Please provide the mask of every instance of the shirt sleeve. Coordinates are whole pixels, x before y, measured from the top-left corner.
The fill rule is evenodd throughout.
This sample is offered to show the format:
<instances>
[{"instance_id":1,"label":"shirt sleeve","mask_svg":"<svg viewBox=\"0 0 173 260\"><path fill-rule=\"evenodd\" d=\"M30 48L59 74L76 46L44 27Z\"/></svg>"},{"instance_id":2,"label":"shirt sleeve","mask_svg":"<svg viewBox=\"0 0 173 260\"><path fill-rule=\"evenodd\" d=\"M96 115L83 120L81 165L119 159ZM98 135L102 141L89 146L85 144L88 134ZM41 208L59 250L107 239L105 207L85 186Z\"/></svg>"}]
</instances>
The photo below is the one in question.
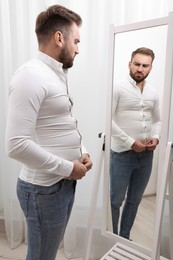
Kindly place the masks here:
<instances>
[{"instance_id":1,"label":"shirt sleeve","mask_svg":"<svg viewBox=\"0 0 173 260\"><path fill-rule=\"evenodd\" d=\"M88 155L88 152L85 147L82 141L82 154L83 154L87 153Z\"/></svg>"},{"instance_id":2,"label":"shirt sleeve","mask_svg":"<svg viewBox=\"0 0 173 260\"><path fill-rule=\"evenodd\" d=\"M32 138L37 118L41 104L43 100L47 95L47 91L40 79L32 72L29 75L28 70L26 75L24 71L16 74L11 83L10 87L9 100L7 120L6 131L6 149L9 157L21 162L31 169L43 171L46 173L54 174L62 176L67 177L71 174L73 167L73 163L69 161L52 154L43 148L38 145Z\"/></svg>"},{"instance_id":3,"label":"shirt sleeve","mask_svg":"<svg viewBox=\"0 0 173 260\"><path fill-rule=\"evenodd\" d=\"M120 95L120 90L118 86L116 85L115 84L113 91L112 111L112 137L113 139L115 136L116 140L118 137L119 142L121 142L123 146L128 148L129 149L130 149L132 145L135 141L133 138L128 135L117 125L115 116L116 112L116 110L118 102Z\"/></svg>"},{"instance_id":4,"label":"shirt sleeve","mask_svg":"<svg viewBox=\"0 0 173 260\"><path fill-rule=\"evenodd\" d=\"M157 138L159 141L161 129L161 124L160 111L159 98L156 93L156 97L153 110L152 111L152 136L153 138Z\"/></svg>"}]
</instances>

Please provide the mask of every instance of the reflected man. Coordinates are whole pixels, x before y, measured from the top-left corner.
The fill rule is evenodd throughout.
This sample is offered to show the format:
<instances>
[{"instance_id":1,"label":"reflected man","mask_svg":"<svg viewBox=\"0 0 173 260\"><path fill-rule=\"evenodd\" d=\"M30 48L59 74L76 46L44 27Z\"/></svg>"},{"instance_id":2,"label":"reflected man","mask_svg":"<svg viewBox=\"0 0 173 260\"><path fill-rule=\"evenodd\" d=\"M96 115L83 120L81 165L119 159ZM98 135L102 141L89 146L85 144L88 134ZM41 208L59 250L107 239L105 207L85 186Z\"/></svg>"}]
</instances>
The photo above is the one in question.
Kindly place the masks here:
<instances>
[{"instance_id":1,"label":"reflected man","mask_svg":"<svg viewBox=\"0 0 173 260\"><path fill-rule=\"evenodd\" d=\"M130 231L133 225L142 196L149 180L152 168L153 152L156 148L159 142L160 128L161 124L160 120L159 99L155 88L152 87L145 81L152 68L152 64L155 56L152 50L142 47L132 52L131 59L129 63L129 74L126 79L116 82L113 92L112 126L111 145L110 174L110 192L112 216L113 228L114 233L128 239L130 238ZM120 223L120 230L118 230L119 222L120 208L124 200L125 200Z\"/></svg>"}]
</instances>

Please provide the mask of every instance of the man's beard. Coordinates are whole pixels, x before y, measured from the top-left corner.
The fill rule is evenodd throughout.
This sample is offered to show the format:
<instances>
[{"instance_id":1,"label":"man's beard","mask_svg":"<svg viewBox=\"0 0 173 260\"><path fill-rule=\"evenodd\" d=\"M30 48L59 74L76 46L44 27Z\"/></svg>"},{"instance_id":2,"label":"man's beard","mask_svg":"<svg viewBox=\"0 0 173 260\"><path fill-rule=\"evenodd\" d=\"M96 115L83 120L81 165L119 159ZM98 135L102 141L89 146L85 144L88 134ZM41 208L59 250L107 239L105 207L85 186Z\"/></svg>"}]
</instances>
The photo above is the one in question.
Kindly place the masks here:
<instances>
[{"instance_id":1,"label":"man's beard","mask_svg":"<svg viewBox=\"0 0 173 260\"><path fill-rule=\"evenodd\" d=\"M140 77L136 76L135 77L135 73L134 75L130 70L130 75L133 79L133 80L137 82L135 83L139 83L143 81L147 78L148 74L145 76Z\"/></svg>"},{"instance_id":2,"label":"man's beard","mask_svg":"<svg viewBox=\"0 0 173 260\"><path fill-rule=\"evenodd\" d=\"M71 68L73 65L73 60L75 59L71 58L71 55L70 57L68 49L66 46L64 49L63 48L59 57L60 61L63 65L63 68L66 69Z\"/></svg>"}]
</instances>

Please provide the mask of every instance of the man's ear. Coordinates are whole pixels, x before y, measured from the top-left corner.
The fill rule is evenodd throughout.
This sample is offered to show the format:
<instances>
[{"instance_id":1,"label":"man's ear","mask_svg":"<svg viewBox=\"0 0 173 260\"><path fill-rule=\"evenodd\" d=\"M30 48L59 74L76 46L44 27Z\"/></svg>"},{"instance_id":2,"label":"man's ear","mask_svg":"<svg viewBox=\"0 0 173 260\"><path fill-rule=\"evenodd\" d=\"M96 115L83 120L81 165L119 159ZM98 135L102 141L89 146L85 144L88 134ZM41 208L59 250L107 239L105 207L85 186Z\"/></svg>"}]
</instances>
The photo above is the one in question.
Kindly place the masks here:
<instances>
[{"instance_id":1,"label":"man's ear","mask_svg":"<svg viewBox=\"0 0 173 260\"><path fill-rule=\"evenodd\" d=\"M55 41L57 45L62 46L63 40L63 36L61 32L59 31L57 31L54 36Z\"/></svg>"}]
</instances>

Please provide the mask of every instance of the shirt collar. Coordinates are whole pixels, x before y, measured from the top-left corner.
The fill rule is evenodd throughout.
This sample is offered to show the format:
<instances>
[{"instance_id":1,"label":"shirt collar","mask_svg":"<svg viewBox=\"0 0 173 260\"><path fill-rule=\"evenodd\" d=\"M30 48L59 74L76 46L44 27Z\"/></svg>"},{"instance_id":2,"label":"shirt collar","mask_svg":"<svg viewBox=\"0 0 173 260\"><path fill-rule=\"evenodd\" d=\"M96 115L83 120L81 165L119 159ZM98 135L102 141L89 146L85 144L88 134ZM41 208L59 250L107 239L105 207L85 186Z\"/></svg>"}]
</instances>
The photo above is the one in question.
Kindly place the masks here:
<instances>
[{"instance_id":1,"label":"shirt collar","mask_svg":"<svg viewBox=\"0 0 173 260\"><path fill-rule=\"evenodd\" d=\"M136 81L129 75L128 74L127 78L130 83L134 86L137 86ZM146 85L147 81L145 79L144 81L144 85Z\"/></svg>"},{"instance_id":2,"label":"shirt collar","mask_svg":"<svg viewBox=\"0 0 173 260\"><path fill-rule=\"evenodd\" d=\"M63 64L59 62L50 56L40 51L38 51L38 53L37 57L42 61L52 68L53 70L57 72L61 71L65 73L65 74L67 73L67 69L63 69Z\"/></svg>"}]
</instances>

